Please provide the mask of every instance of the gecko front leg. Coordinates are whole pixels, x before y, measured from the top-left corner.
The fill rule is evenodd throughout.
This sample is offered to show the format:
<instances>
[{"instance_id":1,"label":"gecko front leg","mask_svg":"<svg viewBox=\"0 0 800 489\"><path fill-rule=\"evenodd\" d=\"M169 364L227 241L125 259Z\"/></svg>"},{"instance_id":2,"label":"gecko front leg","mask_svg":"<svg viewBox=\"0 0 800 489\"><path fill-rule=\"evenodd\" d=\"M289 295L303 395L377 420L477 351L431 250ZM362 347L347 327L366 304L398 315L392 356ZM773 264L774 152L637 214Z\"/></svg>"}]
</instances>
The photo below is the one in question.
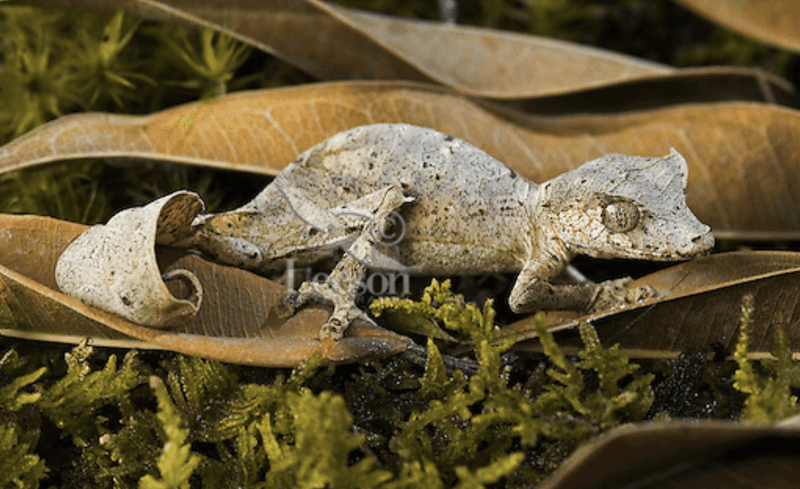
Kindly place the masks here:
<instances>
[{"instance_id":1,"label":"gecko front leg","mask_svg":"<svg viewBox=\"0 0 800 489\"><path fill-rule=\"evenodd\" d=\"M590 313L632 303L655 296L655 291L649 287L627 288L626 284L630 282L631 278L625 278L596 283L592 283L569 285L554 285L536 275L537 265L523 267L516 281L509 298L509 305L514 313L527 313L542 310L572 310Z\"/></svg>"},{"instance_id":2,"label":"gecko front leg","mask_svg":"<svg viewBox=\"0 0 800 489\"><path fill-rule=\"evenodd\" d=\"M282 305L292 313L307 303L326 303L335 306L332 315L320 330L320 339L340 339L350 324L359 320L377 326L367 314L355 305L355 301L366 276L368 268L380 268L384 266L403 266L381 253L378 248L388 226L390 226L394 211L414 199L404 196L396 186L387 186L386 188L369 194L348 206L330 210L331 215L352 215L358 208L358 213L367 219L358 236L345 251L344 255L324 282L304 282L297 291L286 296Z\"/></svg>"}]
</instances>

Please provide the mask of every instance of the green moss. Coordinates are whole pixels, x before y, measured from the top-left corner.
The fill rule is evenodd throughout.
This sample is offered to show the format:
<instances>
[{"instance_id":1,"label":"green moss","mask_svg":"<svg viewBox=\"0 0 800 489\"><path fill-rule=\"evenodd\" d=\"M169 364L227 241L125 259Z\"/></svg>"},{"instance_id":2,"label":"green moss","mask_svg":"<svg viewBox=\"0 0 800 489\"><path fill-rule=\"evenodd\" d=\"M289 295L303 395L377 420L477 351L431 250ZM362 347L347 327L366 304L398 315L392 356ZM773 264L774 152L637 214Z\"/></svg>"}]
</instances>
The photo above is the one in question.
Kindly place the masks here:
<instances>
[{"instance_id":1,"label":"green moss","mask_svg":"<svg viewBox=\"0 0 800 489\"><path fill-rule=\"evenodd\" d=\"M800 365L792 361L792 350L789 345L785 332L780 327L776 331L770 352L776 360L762 360L759 365L769 375L763 376L758 373L747 356L749 339L751 332L751 319L753 311L753 296L746 296L742 305L742 315L739 338L736 347L735 358L739 368L733 375L734 387L747 395L742 413L742 419L755 422L775 421L800 414L800 407L797 403L797 396L792 394L792 389L800 389Z\"/></svg>"},{"instance_id":2,"label":"green moss","mask_svg":"<svg viewBox=\"0 0 800 489\"><path fill-rule=\"evenodd\" d=\"M0 145L54 118L76 111L153 112L176 104L226 93L230 90L248 87L263 77L260 70L264 57L250 56L250 47L207 29L199 32L176 29L172 24L145 22L122 13L106 14L77 10L62 10L0 5L0 131ZM105 220L117 209L141 204L177 188L192 188L208 195L211 209L234 196L239 202L225 202L229 207L243 203L248 194L239 194L240 182L230 183L232 176L175 165L141 164L135 167L111 168L98 161L83 160L55 166L0 174L0 212L40 214L90 225ZM241 65L251 57L253 61L252 73L235 76ZM228 187L238 189L227 198L216 189ZM276 69L268 63L266 69Z\"/></svg>"},{"instance_id":3,"label":"green moss","mask_svg":"<svg viewBox=\"0 0 800 489\"><path fill-rule=\"evenodd\" d=\"M207 27L198 32L194 31L189 32L181 27L177 27L167 32L162 30L162 39L169 48L173 57L186 73L187 80L176 85L195 90L200 90L200 99L208 99L225 95L228 91L228 84L233 78L237 70L246 60L252 49L249 45L242 44L229 36ZM241 79L239 83L247 83Z\"/></svg>"},{"instance_id":4,"label":"green moss","mask_svg":"<svg viewBox=\"0 0 800 489\"><path fill-rule=\"evenodd\" d=\"M482 310L475 305L466 303L461 295L452 293L450 280L446 280L440 284L435 278L429 287L425 288L420 301L387 297L378 298L370 305L370 310L376 317L380 317L396 331L418 334L448 341L458 341L450 334L456 334L463 340L469 339L474 324L480 324L482 329L493 328L494 313L491 300L487 302ZM444 328L439 327L440 322Z\"/></svg>"},{"instance_id":5,"label":"green moss","mask_svg":"<svg viewBox=\"0 0 800 489\"><path fill-rule=\"evenodd\" d=\"M582 328L586 347L575 364L566 358L543 328L543 316L536 320L552 366L548 373L552 380L530 389L511 382L512 370L505 360L514 338L501 341L490 302L481 308L464 303L445 284L431 284L422 302L395 301L398 309L425 307L438 300L447 312L440 312L442 330L445 322L474 344L475 371L449 371L435 342L429 339L427 365L418 375L391 359L378 368L379 375L349 377L346 370L323 369L317 356L287 376L281 371L237 367L183 355L149 353L144 361L133 351L121 360L82 344L64 353L61 362L46 354L39 366L20 361L13 352L6 353L0 367L8 379L0 390L0 405L7 420L0 434L0 450L14 451L20 469L12 476L34 488L49 466L60 487L182 487L199 485L211 487L419 487L483 487L504 483L515 486L539 480L582 442L619 423L642 418L648 407L648 379L613 348L603 349L589 325ZM375 395L384 409L364 403L368 394ZM26 409L38 421L26 431ZM54 458L54 452L71 454L68 461ZM584 380L591 371L597 375L597 383Z\"/></svg>"},{"instance_id":6,"label":"green moss","mask_svg":"<svg viewBox=\"0 0 800 489\"><path fill-rule=\"evenodd\" d=\"M45 477L47 470L44 461L34 452L40 435L38 430L26 429L24 410L40 398L40 393L23 391L26 387L35 382L43 375L46 369L42 367L29 373L17 376L0 389L0 487L34 487ZM0 369L5 373L12 367L20 364L16 351L8 350L0 360Z\"/></svg>"},{"instance_id":7,"label":"green moss","mask_svg":"<svg viewBox=\"0 0 800 489\"><path fill-rule=\"evenodd\" d=\"M129 27L123 29L124 15L120 12L112 16L86 13L77 15L65 11L3 6L0 10L0 32L4 33L4 42L0 43L0 54L6 62L0 68L0 101L4 110L0 113L0 140L17 136L53 118L75 110L106 109L112 102L119 109L127 109L136 95L137 82L155 83L147 75L138 73L139 63L130 59L125 50L139 22L125 22Z\"/></svg>"},{"instance_id":8,"label":"green moss","mask_svg":"<svg viewBox=\"0 0 800 489\"><path fill-rule=\"evenodd\" d=\"M544 382L537 388L526 391L509 385L510 369L503 364L503 356L513 344L513 338L499 343L499 332L494 325L490 300L481 310L451 292L449 282L439 283L434 280L419 302L395 299L380 300L374 307L384 313L394 310L407 319L415 315L441 322L443 327L468 336L473 345L478 366L476 373L468 378L461 370L448 375L440 352L433 340L428 341L429 358L416 397L427 402L427 409L413 412L406 422L399 423L399 432L390 442L390 449L402 460L418 460L416 468L435 466L446 485L475 480L466 476L465 467L504 467L502 471L493 472L498 478L508 476L515 481L535 481L557 466L561 458L595 435L623 423L644 419L653 401L651 384L654 375L639 373L639 367L620 354L616 345L607 349L603 348L595 331L586 323L579 328L585 347L578 355L579 362L574 363L567 359L545 328L544 314L536 317L536 331L552 366L546 373L555 382ZM524 464L525 453L538 453L539 470Z\"/></svg>"},{"instance_id":9,"label":"green moss","mask_svg":"<svg viewBox=\"0 0 800 489\"><path fill-rule=\"evenodd\" d=\"M113 212L107 193L102 190L102 175L104 171L103 165L93 161L80 160L69 164L37 169L30 171L14 172L0 176L0 212L11 213L27 213L52 217L68 221L93 224L107 219ZM70 186L63 183L69 182Z\"/></svg>"},{"instance_id":10,"label":"green moss","mask_svg":"<svg viewBox=\"0 0 800 489\"><path fill-rule=\"evenodd\" d=\"M546 353L554 364L555 368L551 368L546 373L558 382L547 388L548 392L537 398L537 405L544 409L570 409L586 417L604 430L616 426L621 422L643 419L653 402L653 393L650 385L654 378L654 374L643 374L639 372L639 366L632 363L618 351L618 344L604 350L595 330L586 323L581 323L579 327L582 340L586 347L577 354L581 361L573 365L568 362L544 327L544 319L541 315L536 322L536 330ZM584 387L584 373L589 373L596 378L596 386L591 390Z\"/></svg>"},{"instance_id":11,"label":"green moss","mask_svg":"<svg viewBox=\"0 0 800 489\"><path fill-rule=\"evenodd\" d=\"M501 340L491 305L466 304L444 283L432 283L420 302L396 300L382 304L382 311L428 311L439 328L464 336L474 347L475 369L450 371L435 339L429 338L425 368L410 367L399 357L374 365L323 369L317 356L287 376L283 371L240 367L169 353L129 353L118 363L116 354L82 345L63 353L60 348L43 349L39 358L20 359L13 349L0 356L0 421L0 461L11 460L8 482L36 488L40 482L65 487L288 487L473 487L530 485L542 479L583 443L620 424L645 420L656 410L651 385L654 377L619 353L617 346L604 347L590 324L579 326L584 348L574 357L566 356L546 329L543 313L536 316L534 324L545 354L538 366L514 372L513 338ZM747 394L743 419L779 419L798 412L793 390L800 385L799 369L782 335L777 334L772 360L755 364L746 358L751 306L745 308L737 354L736 387ZM513 380L516 374L524 374L523 382Z\"/></svg>"},{"instance_id":12,"label":"green moss","mask_svg":"<svg viewBox=\"0 0 800 489\"><path fill-rule=\"evenodd\" d=\"M270 467L265 479L265 487L353 487L366 488L377 487L391 477L391 473L383 470L374 470L375 460L366 456L351 464L349 460L350 454L362 446L363 437L352 434L352 420L342 397L326 391L315 395L306 389L286 396L286 407L293 417L294 429L290 436L280 433L277 437L268 414L258 426Z\"/></svg>"},{"instance_id":13,"label":"green moss","mask_svg":"<svg viewBox=\"0 0 800 489\"><path fill-rule=\"evenodd\" d=\"M47 471L44 461L36 454L31 452L38 442L38 433L24 430L15 423L6 422L0 425L0 487L7 488L18 487L22 488L37 487L39 483L45 476Z\"/></svg>"},{"instance_id":14,"label":"green moss","mask_svg":"<svg viewBox=\"0 0 800 489\"><path fill-rule=\"evenodd\" d=\"M155 81L146 75L136 71L143 64L124 55L123 51L129 43L141 21L137 19L126 20L122 11L118 11L111 19L99 18L86 18L86 24L76 32L77 36L76 42L65 45L70 51L65 58L65 67L74 86L78 88L83 107L108 106L111 102L118 108L126 107L126 101L134 100L137 84L144 83L154 85ZM124 20L128 26L123 28Z\"/></svg>"},{"instance_id":15,"label":"green moss","mask_svg":"<svg viewBox=\"0 0 800 489\"><path fill-rule=\"evenodd\" d=\"M147 474L139 482L139 489L189 489L189 478L200 463L199 456L191 453L191 446L187 441L189 432L183 425L183 420L178 413L161 379L155 376L150 378L150 386L155 392L159 407L157 416L165 435L166 441L157 464L161 480Z\"/></svg>"}]
</instances>

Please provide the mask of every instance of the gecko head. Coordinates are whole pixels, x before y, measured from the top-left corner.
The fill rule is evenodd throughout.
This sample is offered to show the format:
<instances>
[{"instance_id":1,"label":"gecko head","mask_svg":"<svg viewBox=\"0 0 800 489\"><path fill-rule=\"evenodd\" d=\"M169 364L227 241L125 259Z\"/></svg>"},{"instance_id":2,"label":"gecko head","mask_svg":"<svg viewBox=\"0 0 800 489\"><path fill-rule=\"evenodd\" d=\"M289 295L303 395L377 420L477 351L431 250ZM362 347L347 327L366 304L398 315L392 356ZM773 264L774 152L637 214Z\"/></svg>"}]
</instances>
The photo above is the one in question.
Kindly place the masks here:
<instances>
[{"instance_id":1,"label":"gecko head","mask_svg":"<svg viewBox=\"0 0 800 489\"><path fill-rule=\"evenodd\" d=\"M602 258L627 258L657 260L682 260L708 251L715 245L710 227L699 221L686 204L685 191L688 179L688 170L685 159L674 148L669 155L661 158L648 158L611 154L586 163L577 169L555 178L542 185L542 211L556 235L572 252Z\"/></svg>"},{"instance_id":2,"label":"gecko head","mask_svg":"<svg viewBox=\"0 0 800 489\"><path fill-rule=\"evenodd\" d=\"M252 242L251 233L258 228L257 216L251 213L237 212L229 212L218 214L203 215L196 217L192 225L195 231L192 246L202 252L204 256L216 262L260 272L262 265L262 250Z\"/></svg>"}]
</instances>

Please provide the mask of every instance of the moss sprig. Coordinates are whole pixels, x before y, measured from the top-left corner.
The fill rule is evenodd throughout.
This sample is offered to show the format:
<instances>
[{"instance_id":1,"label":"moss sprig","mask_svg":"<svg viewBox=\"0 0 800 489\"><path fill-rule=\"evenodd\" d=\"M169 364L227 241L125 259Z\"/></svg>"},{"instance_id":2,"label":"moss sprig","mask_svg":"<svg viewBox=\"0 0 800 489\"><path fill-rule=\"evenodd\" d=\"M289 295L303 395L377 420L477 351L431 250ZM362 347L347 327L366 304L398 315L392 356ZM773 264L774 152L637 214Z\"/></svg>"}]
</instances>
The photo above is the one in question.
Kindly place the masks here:
<instances>
[{"instance_id":1,"label":"moss sprig","mask_svg":"<svg viewBox=\"0 0 800 489\"><path fill-rule=\"evenodd\" d=\"M186 73L189 79L181 82L171 82L172 84L200 92L201 100L219 97L229 92L229 84L234 77L236 71L247 59L252 51L251 47L222 32L218 32L209 27L205 27L198 33L188 31L179 25L163 35L162 39L169 48L174 58ZM243 79L239 83L247 83Z\"/></svg>"},{"instance_id":2,"label":"moss sprig","mask_svg":"<svg viewBox=\"0 0 800 489\"><path fill-rule=\"evenodd\" d=\"M743 298L739 337L734 355L738 368L733 376L735 388L747 396L741 415L743 420L754 422L777 421L800 413L800 407L797 402L797 396L792 393L792 389L800 389L800 365L792 360L792 351L785 333L781 327L777 329L769 352L777 360L764 360L759 362L761 368L769 375L763 376L758 373L748 357L748 345L751 333L751 321L754 308L752 295L748 295Z\"/></svg>"},{"instance_id":3,"label":"moss sprig","mask_svg":"<svg viewBox=\"0 0 800 489\"><path fill-rule=\"evenodd\" d=\"M47 474L47 469L44 461L34 451L39 438L39 431L23 430L18 424L11 422L0 423L0 487L10 487L29 488L38 487L39 483Z\"/></svg>"},{"instance_id":4,"label":"moss sprig","mask_svg":"<svg viewBox=\"0 0 800 489\"><path fill-rule=\"evenodd\" d=\"M88 17L86 28L78 30L76 42L66 44L69 52L65 58L65 67L72 75L71 81L79 90L81 102L86 109L108 106L108 102L112 102L120 109L127 107L129 102L135 99L137 83L146 83L155 86L155 80L139 71L144 62L123 55L123 51L130 42L141 21L135 18L125 23L124 13L120 9L110 20Z\"/></svg>"},{"instance_id":5,"label":"moss sprig","mask_svg":"<svg viewBox=\"0 0 800 489\"><path fill-rule=\"evenodd\" d=\"M78 99L71 90L69 73L53 43L62 14L55 12L46 13L26 7L4 7L0 11L0 29L4 34L0 47L0 55L4 62L0 67L0 105L3 109L0 113L0 141L18 136L54 117L58 117L77 105Z\"/></svg>"},{"instance_id":6,"label":"moss sprig","mask_svg":"<svg viewBox=\"0 0 800 489\"><path fill-rule=\"evenodd\" d=\"M94 371L88 360L94 349L84 343L66 354L67 374L42 393L36 404L43 414L52 420L57 427L70 435L76 446L87 447L109 430L105 425L107 417L101 414L101 408L114 405L124 419L134 415L134 409L130 397L130 391L143 382L142 374L134 366L136 354L134 350L126 356L118 368L116 355L111 355L103 369Z\"/></svg>"},{"instance_id":7,"label":"moss sprig","mask_svg":"<svg viewBox=\"0 0 800 489\"><path fill-rule=\"evenodd\" d=\"M38 392L28 392L30 388L45 372L47 368L41 367L33 371L14 377L0 388L0 487L35 487L47 472L45 462L35 451L40 435L40 429L22 426L25 414L20 411L36 402L42 395ZM7 350L0 359L0 371L7 375L9 366L14 367L20 363L16 350Z\"/></svg>"},{"instance_id":8,"label":"moss sprig","mask_svg":"<svg viewBox=\"0 0 800 489\"><path fill-rule=\"evenodd\" d=\"M491 301L487 301L482 309L471 303L466 303L462 295L452 293L450 279L440 283L434 278L430 285L424 289L423 295L419 301L389 297L380 297L371 303L370 312L377 317L382 317L391 328L402 332L418 334L451 342L468 339L476 324L484 330L494 328L494 312ZM457 334L459 339L451 335Z\"/></svg>"},{"instance_id":9,"label":"moss sprig","mask_svg":"<svg viewBox=\"0 0 800 489\"><path fill-rule=\"evenodd\" d=\"M191 453L191 446L188 442L189 431L183 424L183 420L177 411L162 380L154 375L150 380L150 387L154 390L158 403L158 412L157 416L165 435L166 441L157 465L159 471L160 479L148 474L141 478L138 485L140 489L188 489L190 478L200 462L200 456Z\"/></svg>"},{"instance_id":10,"label":"moss sprig","mask_svg":"<svg viewBox=\"0 0 800 489\"><path fill-rule=\"evenodd\" d=\"M386 470L374 470L375 459L363 456L356 462L351 464L349 458L354 450L358 450L363 442L363 437L352 433L352 420L342 397L328 392L315 395L307 389L300 392L290 394L287 399L287 406L294 416L294 432L292 437L277 437L273 431L270 423L265 422L260 425L260 433L263 439L271 469L266 475L266 487L377 487L391 478L392 474Z\"/></svg>"},{"instance_id":11,"label":"moss sprig","mask_svg":"<svg viewBox=\"0 0 800 489\"><path fill-rule=\"evenodd\" d=\"M46 367L41 367L33 371L14 377L7 384L0 387L0 413L18 412L23 406L32 404L39 400L41 396L41 392L27 392L23 390L34 383L39 380L46 371ZM17 352L13 349L5 352L0 361L0 371L6 373L6 367L10 365L14 365L19 363L19 358Z\"/></svg>"},{"instance_id":12,"label":"moss sprig","mask_svg":"<svg viewBox=\"0 0 800 489\"><path fill-rule=\"evenodd\" d=\"M547 374L557 382L546 387L546 392L537 398L535 404L538 409L551 412L570 410L581 416L585 416L589 422L604 431L627 421L641 420L647 413L655 397L650 386L655 375L639 373L639 366L629 362L628 358L619 353L618 344L604 350L595 330L588 323L582 322L578 327L585 347L578 354L579 362L573 364L567 360L546 328L543 314L539 313L535 319L536 332L546 354L553 363L553 367L547 370ZM585 374L596 376L596 386L589 388L585 385Z\"/></svg>"},{"instance_id":13,"label":"moss sprig","mask_svg":"<svg viewBox=\"0 0 800 489\"><path fill-rule=\"evenodd\" d=\"M452 293L449 281L440 284L434 280L419 302L393 299L379 305L382 312L395 307L407 314L421 314L441 322L447 328L468 336L473 343L479 364L478 372L468 380L460 370L448 377L439 349L432 340L428 341L428 358L424 375L420 380L419 399L430 399L428 409L413 413L390 443L391 450L404 460L415 460L415 464L404 467L409 477L420 478L432 473L431 461L446 486L460 481L466 487L481 487L486 483L494 483L515 471L524 457L521 452L511 451L515 441L525 446L535 443L540 425L533 417L532 407L521 394L508 388L508 372L503 368L501 356L513 343L513 339L497 344L499 334L494 324L494 313L490 300L480 309L473 304L464 304L463 298Z\"/></svg>"}]
</instances>

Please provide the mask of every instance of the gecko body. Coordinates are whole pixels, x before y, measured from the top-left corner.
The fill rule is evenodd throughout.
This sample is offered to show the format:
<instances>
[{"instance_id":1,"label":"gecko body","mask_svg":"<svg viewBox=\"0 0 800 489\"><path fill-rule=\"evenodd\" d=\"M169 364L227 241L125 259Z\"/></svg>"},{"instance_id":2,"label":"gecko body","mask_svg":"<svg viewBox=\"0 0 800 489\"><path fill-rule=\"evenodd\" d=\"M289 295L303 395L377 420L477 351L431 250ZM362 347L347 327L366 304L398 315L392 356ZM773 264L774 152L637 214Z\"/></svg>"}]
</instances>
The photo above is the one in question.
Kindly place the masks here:
<instances>
[{"instance_id":1,"label":"gecko body","mask_svg":"<svg viewBox=\"0 0 800 489\"><path fill-rule=\"evenodd\" d=\"M317 300L334 304L334 313L321 332L321 337L340 338L351 321L372 320L354 304L357 287L370 269L439 276L509 272L520 272L508 301L515 312L549 309L589 310L599 304L631 302L640 291L631 291L619 280L598 284L554 285L550 283L578 253L601 258L629 258L653 260L682 260L708 251L715 243L709 227L695 217L684 201L688 172L684 158L675 151L660 159L612 154L599 158L537 186L486 153L463 140L430 129L402 124L378 124L352 129L336 135L304 152L247 205L229 212L199 216L193 224L195 232L190 244L215 260L265 274L279 273L290 259L299 267L341 255L326 284L306 283L286 300L291 310Z\"/></svg>"}]
</instances>

